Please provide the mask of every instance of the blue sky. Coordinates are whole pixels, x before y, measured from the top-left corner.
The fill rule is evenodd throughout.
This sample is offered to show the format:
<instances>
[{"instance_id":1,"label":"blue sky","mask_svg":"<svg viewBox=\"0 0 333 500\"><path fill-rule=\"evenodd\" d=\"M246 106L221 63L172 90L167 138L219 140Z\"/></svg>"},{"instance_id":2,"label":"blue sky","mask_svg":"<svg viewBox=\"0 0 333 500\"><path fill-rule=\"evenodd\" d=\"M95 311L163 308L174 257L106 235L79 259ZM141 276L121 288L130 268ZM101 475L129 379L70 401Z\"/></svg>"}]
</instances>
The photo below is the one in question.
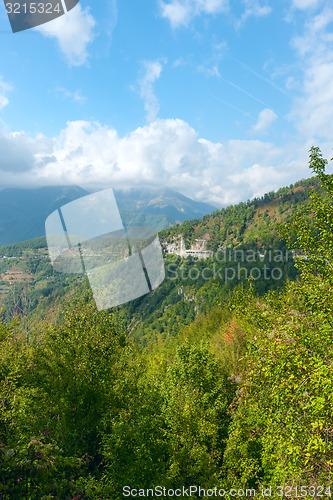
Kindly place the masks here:
<instances>
[{"instance_id":1,"label":"blue sky","mask_svg":"<svg viewBox=\"0 0 333 500\"><path fill-rule=\"evenodd\" d=\"M84 187L123 187L134 185L168 186L196 199L221 205L239 202L310 176L308 168L308 150L313 145L320 146L325 156L332 157L333 136L333 8L329 0L182 0L104 0L92 2L81 0L78 6L64 16L39 27L16 34L12 34L4 7L0 3L0 187L57 184L78 184Z\"/></svg>"}]
</instances>

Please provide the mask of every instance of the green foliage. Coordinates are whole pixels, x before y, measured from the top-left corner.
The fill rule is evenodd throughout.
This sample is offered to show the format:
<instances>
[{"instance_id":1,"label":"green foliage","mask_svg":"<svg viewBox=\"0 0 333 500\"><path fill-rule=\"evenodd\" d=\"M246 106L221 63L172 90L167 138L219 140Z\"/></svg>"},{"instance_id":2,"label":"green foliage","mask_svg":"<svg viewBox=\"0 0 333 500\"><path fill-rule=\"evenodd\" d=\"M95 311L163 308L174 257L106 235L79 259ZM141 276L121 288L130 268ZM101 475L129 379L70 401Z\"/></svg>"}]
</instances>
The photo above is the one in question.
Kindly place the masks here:
<instances>
[{"instance_id":1,"label":"green foliage","mask_svg":"<svg viewBox=\"0 0 333 500\"><path fill-rule=\"evenodd\" d=\"M7 401L7 407L2 416L3 434L3 452L2 483L6 492L10 483L10 496L15 493L17 498L24 494L38 499L47 494L49 499L69 494L75 487L73 481L90 468L97 466L101 458L98 452L101 439L102 420L108 407L115 404L117 399L114 392L117 377L123 377L126 372L127 345L125 336L116 328L110 315L99 313L90 305L79 304L77 308L71 311L62 325L45 330L42 337L37 336L31 345L24 344L21 338L13 339L7 338L2 344L2 389ZM9 351L16 353L9 357L4 355ZM8 419L12 424L7 427Z\"/></svg>"},{"instance_id":2,"label":"green foliage","mask_svg":"<svg viewBox=\"0 0 333 500\"><path fill-rule=\"evenodd\" d=\"M219 475L220 465L229 422L226 413L227 406L231 401L233 393L231 385L222 369L220 364L204 345L197 347L192 346L186 341L177 349L174 361L167 371L166 378L161 387L161 392L164 399L162 411L166 422L165 437L171 448L167 476L167 484L174 487L180 484L187 486L194 484L201 484L208 488L214 486Z\"/></svg>"},{"instance_id":3,"label":"green foliage","mask_svg":"<svg viewBox=\"0 0 333 500\"><path fill-rule=\"evenodd\" d=\"M261 199L225 209L170 231L183 231L188 244L209 229L215 249L230 241L232 250L252 251L257 259L244 262L236 257L222 263L220 257L205 261L167 257L167 280L154 292L114 311L97 311L86 281L53 273L42 249L23 248L14 264L35 276L29 304L23 300L28 287L13 289L13 301L22 312L21 317L0 325L0 499L122 499L125 484L135 488L151 488L158 484L171 488L193 485L209 488L253 488L285 486L330 487L332 483L333 449L333 322L332 318L333 286L332 234L333 222L333 177L325 173L326 163L317 147L310 150L310 166L317 177L266 195ZM278 235L278 231L298 253L297 264L301 276L296 276L292 261L272 262L283 270L285 280L274 286L266 280L247 279L246 272L255 266L260 270L271 263L265 251L276 249L285 252L286 248ZM200 276L217 266L236 269L240 262L245 275L226 284L219 274L205 279ZM57 307L51 321L38 322L32 329L31 320ZM66 310L64 298L70 298L71 306ZM296 213L292 206L296 199L300 213ZM269 498L281 498L276 489ZM11 268L2 262L2 273ZM311 188L310 207L305 209ZM288 498L300 497L294 491Z\"/></svg>"},{"instance_id":4,"label":"green foliage","mask_svg":"<svg viewBox=\"0 0 333 500\"><path fill-rule=\"evenodd\" d=\"M255 243L258 250L273 244L274 240L278 237L278 223L290 220L295 207L303 210L308 200L311 189L320 182L317 178L303 180L274 192L267 193L260 199L256 198L245 203L242 202L236 205L232 205L204 216L201 220L197 219L166 229L160 233L162 240L171 242L173 238L179 235L183 235L188 248L197 239L209 234L208 248L215 252L223 246Z\"/></svg>"},{"instance_id":5,"label":"green foliage","mask_svg":"<svg viewBox=\"0 0 333 500\"><path fill-rule=\"evenodd\" d=\"M332 381L333 377L332 360L333 350L332 307L332 273L327 264L331 258L331 236L332 222L327 215L331 212L329 201L333 193L331 177L324 174L325 161L317 148L311 148L310 165L320 178L329 198L324 199L321 194L315 193L311 196L313 216L312 222L298 216L292 227L297 236L295 246L309 258L299 259L298 264L302 272L302 281L290 282L284 293L278 294L270 293L262 301L250 296L243 296L240 306L234 302L234 308L252 324L255 334L249 344L246 360L247 369L233 414L233 421L225 457L224 467L230 484L255 485L331 486L332 482L333 448L332 435L333 399ZM317 239L315 244L314 233Z\"/></svg>"},{"instance_id":6,"label":"green foliage","mask_svg":"<svg viewBox=\"0 0 333 500\"><path fill-rule=\"evenodd\" d=\"M114 325L112 317L104 312L99 313L90 306L80 306L71 311L63 325L54 327L44 335L43 340L34 351L34 371L32 375L36 388L40 393L40 403L45 405L45 426L48 425L66 452L72 455L94 455L98 447L98 430L100 422L111 400L114 396L113 391L118 372L122 370L124 362L122 355L126 341L125 337Z\"/></svg>"}]
</instances>

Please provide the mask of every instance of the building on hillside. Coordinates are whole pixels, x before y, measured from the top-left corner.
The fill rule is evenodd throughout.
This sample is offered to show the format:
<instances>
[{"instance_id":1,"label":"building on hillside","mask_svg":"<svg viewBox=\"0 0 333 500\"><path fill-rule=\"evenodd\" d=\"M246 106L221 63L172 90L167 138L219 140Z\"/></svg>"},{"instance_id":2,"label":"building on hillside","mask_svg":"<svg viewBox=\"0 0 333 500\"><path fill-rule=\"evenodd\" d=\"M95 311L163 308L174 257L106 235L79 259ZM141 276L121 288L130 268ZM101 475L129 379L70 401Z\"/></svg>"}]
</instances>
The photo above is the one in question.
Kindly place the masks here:
<instances>
[{"instance_id":1,"label":"building on hillside","mask_svg":"<svg viewBox=\"0 0 333 500\"><path fill-rule=\"evenodd\" d=\"M163 246L165 253L178 255L183 258L190 256L195 257L199 259L204 259L208 258L212 255L212 251L207 249L207 239L203 238L195 240L195 243L191 245L190 249L186 249L185 242L183 236L177 236L172 243L164 243Z\"/></svg>"}]
</instances>

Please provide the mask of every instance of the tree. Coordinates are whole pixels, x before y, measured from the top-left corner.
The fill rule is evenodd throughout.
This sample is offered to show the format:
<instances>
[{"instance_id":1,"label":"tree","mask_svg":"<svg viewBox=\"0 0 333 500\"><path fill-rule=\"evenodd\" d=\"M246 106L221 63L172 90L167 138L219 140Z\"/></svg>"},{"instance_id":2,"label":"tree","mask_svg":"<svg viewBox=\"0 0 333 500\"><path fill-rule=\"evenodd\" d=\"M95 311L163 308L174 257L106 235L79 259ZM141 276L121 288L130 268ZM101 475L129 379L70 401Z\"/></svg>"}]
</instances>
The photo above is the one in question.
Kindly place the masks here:
<instances>
[{"instance_id":1,"label":"tree","mask_svg":"<svg viewBox=\"0 0 333 500\"><path fill-rule=\"evenodd\" d=\"M166 424L165 437L170 449L170 455L166 480L170 486L200 484L207 487L216 485L226 438L229 419L225 412L231 401L233 394L232 388L220 364L209 352L204 344L198 347L192 346L187 340L177 348L174 362L168 369L166 379L161 386L161 392L164 398L164 404L162 410Z\"/></svg>"},{"instance_id":2,"label":"tree","mask_svg":"<svg viewBox=\"0 0 333 500\"><path fill-rule=\"evenodd\" d=\"M297 264L302 273L301 280L288 283L282 294L268 293L261 301L249 295L234 301L238 314L246 318L253 326L253 338L248 344L249 349L245 359L247 367L237 403L225 456L225 469L230 485L234 484L254 486L269 485L277 487L282 484L290 486L291 498L297 498L296 486L308 485L316 489L323 487L323 496L330 496L328 489L332 483L333 449L332 433L333 409L333 349L332 308L333 295L332 248L333 215L332 211L333 189L332 176L325 174L326 160L322 159L319 148L310 148L310 166L321 182L321 189L312 193L310 210L305 214L299 215L293 223L286 226L283 233L305 258L298 258Z\"/></svg>"}]
</instances>

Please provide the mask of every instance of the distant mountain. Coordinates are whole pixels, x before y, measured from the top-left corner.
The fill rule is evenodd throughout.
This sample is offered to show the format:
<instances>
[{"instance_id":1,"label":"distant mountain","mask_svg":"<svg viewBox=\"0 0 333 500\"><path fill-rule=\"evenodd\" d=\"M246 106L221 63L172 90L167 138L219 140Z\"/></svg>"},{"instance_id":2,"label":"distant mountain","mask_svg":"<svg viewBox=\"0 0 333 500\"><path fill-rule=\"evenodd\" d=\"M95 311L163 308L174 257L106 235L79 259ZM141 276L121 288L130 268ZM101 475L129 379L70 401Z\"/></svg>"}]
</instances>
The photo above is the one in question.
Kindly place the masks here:
<instances>
[{"instance_id":1,"label":"distant mountain","mask_svg":"<svg viewBox=\"0 0 333 500\"><path fill-rule=\"evenodd\" d=\"M91 193L77 186L53 186L30 189L15 189L11 188L0 190L0 246L32 239L45 235L45 220L53 211L74 200ZM210 205L194 201L172 190L135 189L125 191L115 190L115 195L124 223L135 225L145 224L153 226L157 232L171 226L176 223L202 216L215 210Z\"/></svg>"},{"instance_id":2,"label":"distant mountain","mask_svg":"<svg viewBox=\"0 0 333 500\"><path fill-rule=\"evenodd\" d=\"M147 213L153 215L165 215L175 223L180 223L190 219L199 218L217 209L209 204L195 201L179 193L167 188L162 190L144 189L120 190L115 190L115 194L119 207L137 213Z\"/></svg>"},{"instance_id":3,"label":"distant mountain","mask_svg":"<svg viewBox=\"0 0 333 500\"><path fill-rule=\"evenodd\" d=\"M45 235L45 220L53 211L59 208L63 205L88 194L85 190L77 186L54 186L31 189L18 189L8 188L0 191L0 245L10 244L32 239Z\"/></svg>"}]
</instances>

